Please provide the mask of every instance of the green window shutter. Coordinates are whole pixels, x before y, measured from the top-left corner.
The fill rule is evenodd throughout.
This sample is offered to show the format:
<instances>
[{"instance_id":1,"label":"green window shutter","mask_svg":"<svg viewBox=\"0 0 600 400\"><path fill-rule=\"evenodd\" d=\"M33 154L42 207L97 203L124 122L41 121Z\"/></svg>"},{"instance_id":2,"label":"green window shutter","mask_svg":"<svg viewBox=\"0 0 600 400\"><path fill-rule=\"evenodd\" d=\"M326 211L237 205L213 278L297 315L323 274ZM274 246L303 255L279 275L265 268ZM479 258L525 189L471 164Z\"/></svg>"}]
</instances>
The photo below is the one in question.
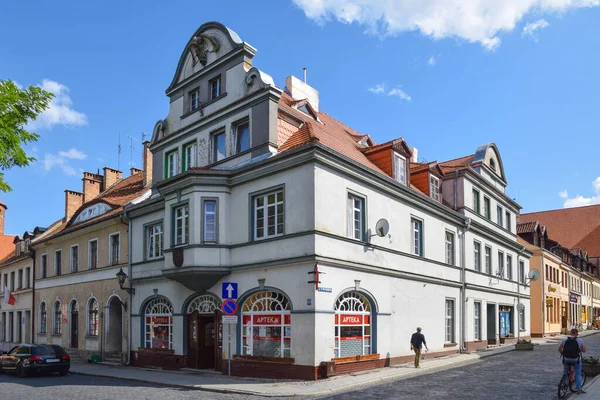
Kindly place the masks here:
<instances>
[{"instance_id":1,"label":"green window shutter","mask_svg":"<svg viewBox=\"0 0 600 400\"><path fill-rule=\"evenodd\" d=\"M187 162L186 158L187 154L186 147L183 148L182 161L182 172L186 171L187 169Z\"/></svg>"},{"instance_id":2,"label":"green window shutter","mask_svg":"<svg viewBox=\"0 0 600 400\"><path fill-rule=\"evenodd\" d=\"M169 153L167 153L165 154L164 163L164 177L165 179L168 178L168 173L169 157Z\"/></svg>"}]
</instances>

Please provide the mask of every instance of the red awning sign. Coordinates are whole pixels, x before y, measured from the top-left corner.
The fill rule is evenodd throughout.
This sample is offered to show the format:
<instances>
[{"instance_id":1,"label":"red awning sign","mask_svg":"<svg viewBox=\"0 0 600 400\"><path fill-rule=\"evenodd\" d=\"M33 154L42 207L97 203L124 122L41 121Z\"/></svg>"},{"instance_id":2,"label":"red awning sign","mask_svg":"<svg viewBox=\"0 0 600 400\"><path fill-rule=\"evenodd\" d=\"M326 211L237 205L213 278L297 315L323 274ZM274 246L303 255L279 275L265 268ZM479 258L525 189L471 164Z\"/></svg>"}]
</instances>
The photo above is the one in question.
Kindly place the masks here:
<instances>
[{"instance_id":1,"label":"red awning sign","mask_svg":"<svg viewBox=\"0 0 600 400\"><path fill-rule=\"evenodd\" d=\"M273 314L252 315L252 324L262 326L280 326L282 323L282 317L283 317L285 325L290 325L291 321L291 315ZM251 319L251 315L243 315L243 324L246 325L250 323Z\"/></svg>"},{"instance_id":2,"label":"red awning sign","mask_svg":"<svg viewBox=\"0 0 600 400\"><path fill-rule=\"evenodd\" d=\"M351 315L343 314L337 315L336 313L335 318L335 325L363 325L363 323L366 325L370 324L370 316L368 315L362 316L364 315Z\"/></svg>"}]
</instances>

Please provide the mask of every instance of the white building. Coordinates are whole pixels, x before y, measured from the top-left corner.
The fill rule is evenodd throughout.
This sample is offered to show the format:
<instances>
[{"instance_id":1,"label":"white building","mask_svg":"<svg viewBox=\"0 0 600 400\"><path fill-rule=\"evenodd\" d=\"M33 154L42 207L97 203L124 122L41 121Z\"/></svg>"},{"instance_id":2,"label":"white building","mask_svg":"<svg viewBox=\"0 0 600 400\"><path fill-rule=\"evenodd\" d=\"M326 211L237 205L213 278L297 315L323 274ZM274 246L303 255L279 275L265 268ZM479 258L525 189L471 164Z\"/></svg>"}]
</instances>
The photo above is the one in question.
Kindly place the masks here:
<instances>
[{"instance_id":1,"label":"white building","mask_svg":"<svg viewBox=\"0 0 600 400\"><path fill-rule=\"evenodd\" d=\"M153 152L153 193L148 199L125 207L131 239L129 283L134 291L131 300L131 364L169 368L214 368L227 371L226 359L231 357L231 374L312 379L326 374L327 363L334 361L337 373L373 368L410 360L409 340L417 325L422 327L433 356L514 340L515 336L529 337L529 288L516 282L527 277L530 253L517 243L515 230L519 206L504 193L506 182L499 153L494 144L480 147L474 155L440 164L415 164L416 152L401 138L377 146L368 135L362 135L318 110L318 92L294 76L287 79L285 91L277 87L270 76L251 66L255 49L219 23L202 24L186 45L169 88L170 108L167 118L157 122L149 149ZM238 298L237 325L222 325L220 308L226 297ZM498 207L499 221L483 211ZM517 311L520 297L523 311L520 325ZM381 220L387 221L390 229L379 230ZM474 192L482 197L475 203Z\"/></svg>"}]
</instances>

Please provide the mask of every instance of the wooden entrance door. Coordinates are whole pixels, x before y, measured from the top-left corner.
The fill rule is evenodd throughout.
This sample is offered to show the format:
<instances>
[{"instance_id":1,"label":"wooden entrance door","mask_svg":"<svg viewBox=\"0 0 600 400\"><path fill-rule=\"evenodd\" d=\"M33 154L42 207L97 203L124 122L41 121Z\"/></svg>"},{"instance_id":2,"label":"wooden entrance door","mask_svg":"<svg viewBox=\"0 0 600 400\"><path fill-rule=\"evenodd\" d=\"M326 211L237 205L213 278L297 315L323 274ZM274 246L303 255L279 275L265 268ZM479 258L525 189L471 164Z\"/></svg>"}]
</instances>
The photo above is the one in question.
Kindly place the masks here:
<instances>
[{"instance_id":1,"label":"wooden entrance door","mask_svg":"<svg viewBox=\"0 0 600 400\"><path fill-rule=\"evenodd\" d=\"M218 311L210 315L203 315L196 312L188 315L187 320L188 348L187 363L189 368L204 369L215 369L221 358L221 351L220 347L222 342L220 330L220 314Z\"/></svg>"},{"instance_id":2,"label":"wooden entrance door","mask_svg":"<svg viewBox=\"0 0 600 400\"><path fill-rule=\"evenodd\" d=\"M70 343L72 348L78 348L78 308L77 303L78 302L74 301L71 304L71 330L70 328L71 334L71 339Z\"/></svg>"}]
</instances>

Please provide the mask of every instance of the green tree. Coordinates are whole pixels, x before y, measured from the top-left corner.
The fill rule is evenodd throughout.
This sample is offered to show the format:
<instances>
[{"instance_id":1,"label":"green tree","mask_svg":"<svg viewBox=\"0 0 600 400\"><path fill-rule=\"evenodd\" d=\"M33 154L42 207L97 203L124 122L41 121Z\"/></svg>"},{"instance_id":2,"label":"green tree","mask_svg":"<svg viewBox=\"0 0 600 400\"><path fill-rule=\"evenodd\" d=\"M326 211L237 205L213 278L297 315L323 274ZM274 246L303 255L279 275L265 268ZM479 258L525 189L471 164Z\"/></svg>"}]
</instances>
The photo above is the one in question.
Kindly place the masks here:
<instances>
[{"instance_id":1,"label":"green tree","mask_svg":"<svg viewBox=\"0 0 600 400\"><path fill-rule=\"evenodd\" d=\"M16 166L21 167L27 166L36 159L28 156L22 146L38 140L39 135L26 129L27 123L36 119L40 113L47 109L52 98L53 94L33 85L26 89L21 89L11 80L0 80L0 171L4 171ZM4 173L0 172L0 192L7 192L13 190L4 180Z\"/></svg>"}]
</instances>

